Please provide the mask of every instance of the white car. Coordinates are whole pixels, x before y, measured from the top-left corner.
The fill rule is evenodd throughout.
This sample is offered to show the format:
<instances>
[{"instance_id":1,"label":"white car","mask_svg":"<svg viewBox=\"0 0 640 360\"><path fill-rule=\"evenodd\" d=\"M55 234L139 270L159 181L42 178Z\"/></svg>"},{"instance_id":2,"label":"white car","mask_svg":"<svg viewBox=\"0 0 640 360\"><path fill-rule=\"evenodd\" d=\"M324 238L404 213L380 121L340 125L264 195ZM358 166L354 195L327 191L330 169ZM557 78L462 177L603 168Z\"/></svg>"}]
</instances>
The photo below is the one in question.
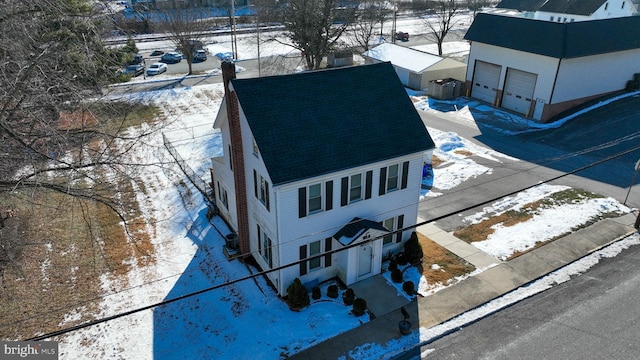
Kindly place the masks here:
<instances>
[{"instance_id":1,"label":"white car","mask_svg":"<svg viewBox=\"0 0 640 360\"><path fill-rule=\"evenodd\" d=\"M168 68L166 64L164 63L152 63L147 70L147 75L151 76L160 74L166 72Z\"/></svg>"}]
</instances>

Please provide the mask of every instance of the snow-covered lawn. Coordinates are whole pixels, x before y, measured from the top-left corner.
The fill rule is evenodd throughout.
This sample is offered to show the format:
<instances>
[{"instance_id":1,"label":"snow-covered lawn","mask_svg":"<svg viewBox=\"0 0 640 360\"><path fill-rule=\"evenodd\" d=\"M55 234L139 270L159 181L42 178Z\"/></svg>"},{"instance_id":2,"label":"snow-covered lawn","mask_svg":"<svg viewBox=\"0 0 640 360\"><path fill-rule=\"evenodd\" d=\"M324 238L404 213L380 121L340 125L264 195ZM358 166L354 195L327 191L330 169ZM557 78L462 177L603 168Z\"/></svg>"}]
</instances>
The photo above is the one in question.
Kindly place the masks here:
<instances>
[{"instance_id":1,"label":"snow-covered lawn","mask_svg":"<svg viewBox=\"0 0 640 360\"><path fill-rule=\"evenodd\" d=\"M169 359L177 358L232 358L277 359L287 356L369 321L367 316L356 317L350 314L351 308L325 296L300 312L292 312L262 278L258 277L253 280L244 280L155 308L67 334L61 337L60 351L62 359L101 358ZM202 199L193 192L180 191L181 174L175 169L167 166L161 169L150 167L140 176L152 191L146 194L148 218L159 219L155 240L157 260L153 265L130 272L126 287L104 280L105 295L100 316L106 316L171 299L248 276L258 270L235 260L230 262L223 254L224 239L206 219L206 208ZM220 133L212 127L223 93L222 85L218 84L137 94L127 100L152 103L160 107L167 116L167 128L163 131L178 151L196 171L206 179L210 158L222 153ZM556 232L534 232L533 229L561 231L605 210L630 211L611 198L597 201L588 201L558 211L573 216L559 216L557 212L549 212L522 223L516 231L532 233L530 239L514 245L509 227L498 228L480 247L498 257L528 246ZM454 133L428 129L438 147L435 154L445 162L434 170L433 188L450 189L470 178L491 172L490 168L476 164L472 157L482 157L499 163L506 155L473 144ZM493 204L466 220L471 222L526 204L561 188L542 186ZM151 163L170 160L159 136L137 152L138 159ZM420 285L420 273L408 271L408 275ZM421 329L421 337L431 333L436 330ZM378 348L387 352L391 345L387 344ZM371 355L371 346L366 354Z\"/></svg>"},{"instance_id":2,"label":"snow-covered lawn","mask_svg":"<svg viewBox=\"0 0 640 360\"><path fill-rule=\"evenodd\" d=\"M369 321L368 316L354 317L340 299L322 298L300 312L291 312L262 277L235 282L259 270L237 260L229 261L223 254L224 239L206 219L206 206L196 191L184 189L184 178L175 165L148 166L139 176L149 191L138 195L147 219L154 219L156 228L154 240L156 261L144 268L136 267L121 284L106 276L102 279L105 292L98 317L105 317L173 299L204 289L211 290L157 307L59 336L61 359L245 359L277 359L285 357ZM133 94L124 99L158 105L166 116L164 134L193 169L207 180L210 159L223 151L220 133L212 126L223 97L222 84L217 84ZM551 210L518 225L518 229L498 228L480 247L498 258L530 246L606 210L630 211L612 199L599 199L560 209L561 216ZM433 170L434 177L423 182L432 190L423 190L421 200L455 188L469 179L492 173L492 168L474 162L474 158L482 157L499 164L507 155L474 144L455 133L429 128L437 147L433 154L443 162ZM611 249L593 254L567 269L552 274L533 285L510 294L510 298L492 302L462 317L387 344L370 344L353 350L352 357L361 359L382 358L383 354L397 352L406 347L438 335L515 301L568 279L569 275L586 270L604 256L613 256L624 248L640 242L639 236L632 236ZM523 205L547 195L559 188L542 186L496 203L465 219L470 223ZM172 160L163 145L163 138L159 135L139 147L135 160L153 164L167 164ZM446 105L456 110L445 115L464 121L473 121L472 109L483 112L492 110L478 103L461 99ZM497 111L492 113L496 120L520 131L536 125L524 119ZM249 36L239 42L240 58L255 58L257 48ZM291 47L275 43L261 44L262 54L289 54ZM405 274L418 285L418 291L427 296L438 289L426 289L419 273L410 268ZM445 45L445 53L459 55L469 50L465 41ZM209 45L209 53L228 52L231 45L218 38L219 43ZM422 98L415 106L422 111L440 112L430 106L428 99ZM511 231L531 233L529 238L514 242ZM415 33L420 24L408 23L401 30ZM146 43L139 43L141 50L151 50ZM421 50L433 52L433 46L422 46ZM83 309L78 309L68 315L70 319ZM134 81L145 81L141 76Z\"/></svg>"}]
</instances>

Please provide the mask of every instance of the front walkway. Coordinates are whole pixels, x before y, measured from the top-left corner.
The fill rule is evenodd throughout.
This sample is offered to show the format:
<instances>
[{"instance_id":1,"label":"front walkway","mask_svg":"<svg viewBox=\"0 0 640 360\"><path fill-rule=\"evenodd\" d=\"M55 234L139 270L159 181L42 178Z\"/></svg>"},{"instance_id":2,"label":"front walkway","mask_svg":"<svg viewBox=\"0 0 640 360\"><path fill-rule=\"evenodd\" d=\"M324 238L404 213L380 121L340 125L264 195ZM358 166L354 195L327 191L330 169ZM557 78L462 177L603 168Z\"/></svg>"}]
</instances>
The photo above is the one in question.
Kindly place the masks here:
<instances>
[{"instance_id":1,"label":"front walkway","mask_svg":"<svg viewBox=\"0 0 640 360\"><path fill-rule=\"evenodd\" d=\"M398 293L397 288L389 284L382 274L379 274L358 282L351 285L356 297L363 298L367 301L367 307L373 318L381 316L408 304L410 301L404 296Z\"/></svg>"}]
</instances>

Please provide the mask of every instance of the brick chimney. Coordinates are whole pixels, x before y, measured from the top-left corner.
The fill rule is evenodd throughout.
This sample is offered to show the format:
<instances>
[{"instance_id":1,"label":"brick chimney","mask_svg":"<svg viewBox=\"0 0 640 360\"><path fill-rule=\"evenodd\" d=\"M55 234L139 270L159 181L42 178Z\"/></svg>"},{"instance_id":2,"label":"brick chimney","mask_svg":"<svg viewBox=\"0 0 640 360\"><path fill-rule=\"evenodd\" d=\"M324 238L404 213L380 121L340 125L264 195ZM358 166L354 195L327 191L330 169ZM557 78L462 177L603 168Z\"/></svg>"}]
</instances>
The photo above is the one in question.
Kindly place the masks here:
<instances>
[{"instance_id":1,"label":"brick chimney","mask_svg":"<svg viewBox=\"0 0 640 360\"><path fill-rule=\"evenodd\" d=\"M221 65L226 102L226 108L230 132L231 150L230 159L231 157L235 190L236 204L238 243L240 253L244 256L250 255L249 229L247 198L247 189L240 120L238 100L235 92L230 89L229 85L230 81L236 77L235 68L235 64L230 61L223 61Z\"/></svg>"}]
</instances>

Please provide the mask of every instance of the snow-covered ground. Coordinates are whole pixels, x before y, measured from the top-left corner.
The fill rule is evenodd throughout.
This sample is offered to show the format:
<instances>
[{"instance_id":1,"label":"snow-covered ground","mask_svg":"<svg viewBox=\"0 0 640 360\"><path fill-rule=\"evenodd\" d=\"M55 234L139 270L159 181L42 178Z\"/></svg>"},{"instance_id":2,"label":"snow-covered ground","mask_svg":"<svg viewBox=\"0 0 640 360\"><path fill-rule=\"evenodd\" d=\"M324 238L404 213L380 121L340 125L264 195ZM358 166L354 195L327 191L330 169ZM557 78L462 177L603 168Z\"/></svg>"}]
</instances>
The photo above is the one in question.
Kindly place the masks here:
<instances>
[{"instance_id":1,"label":"snow-covered ground","mask_svg":"<svg viewBox=\"0 0 640 360\"><path fill-rule=\"evenodd\" d=\"M221 252L225 241L206 219L206 208L201 197L180 187L182 176L176 168L151 166L139 176L147 186L147 194L139 194L147 219L155 219L157 229L154 241L157 262L131 272L126 286L105 277L103 281L105 291L100 318L180 297L209 287L213 290L66 334L60 337L60 359L150 359L154 358L169 359L277 359L285 357L369 321L368 316L356 317L349 313L350 308L325 296L299 312L290 311L261 277L235 282L258 271L235 260L230 262ZM222 152L220 133L212 125L223 97L222 85L216 84L135 94L126 98L131 101L141 101L159 106L167 116L167 128L162 131L194 170L207 178L209 160ZM636 234L554 273L528 286L453 320L386 344L371 344L353 349L352 357L363 359L383 358L415 344L416 337L424 341L564 281L594 265L602 257L614 256L625 248L640 243L640 237ZM440 191L449 190L471 178L482 176L493 170L473 162L474 155L493 160L498 165L505 155L469 142L455 133L429 128L437 147L435 154L448 164L434 169L433 189L423 192L423 197L438 196ZM622 213L631 211L613 199L606 198L598 201L586 201L570 209L573 217L567 218L546 212L520 226L563 230L562 226L576 226L605 211L614 209ZM467 219L471 223L486 216L518 207L562 189L546 185L493 204ZM507 228L499 228L480 248L499 258L542 240L554 233L537 234L523 243L514 244ZM136 157L150 164L170 160L159 135L139 148ZM426 111L437 111L418 101L415 106ZM471 114L463 111L456 116L465 117ZM474 104L460 104L460 109Z\"/></svg>"}]
</instances>

